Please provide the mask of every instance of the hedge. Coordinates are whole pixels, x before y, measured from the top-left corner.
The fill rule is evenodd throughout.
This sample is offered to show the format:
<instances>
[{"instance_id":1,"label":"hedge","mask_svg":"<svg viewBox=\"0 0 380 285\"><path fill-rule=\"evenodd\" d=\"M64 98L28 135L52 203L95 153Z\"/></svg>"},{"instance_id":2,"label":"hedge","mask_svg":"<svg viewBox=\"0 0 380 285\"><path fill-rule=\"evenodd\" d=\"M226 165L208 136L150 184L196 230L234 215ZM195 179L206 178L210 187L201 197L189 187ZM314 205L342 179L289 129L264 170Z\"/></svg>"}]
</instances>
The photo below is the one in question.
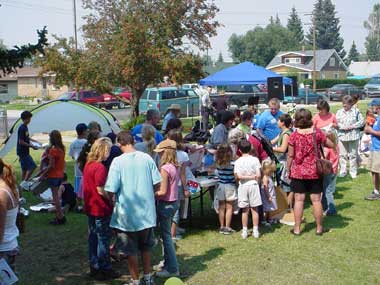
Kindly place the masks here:
<instances>
[{"instance_id":1,"label":"hedge","mask_svg":"<svg viewBox=\"0 0 380 285\"><path fill-rule=\"evenodd\" d=\"M351 84L355 85L359 87L363 87L366 83L367 84L370 79L323 79L320 79L316 80L316 88L319 89L324 89L331 88L333 85L338 84ZM311 79L306 79L302 82L306 85L314 86L313 85L313 80Z\"/></svg>"}]
</instances>

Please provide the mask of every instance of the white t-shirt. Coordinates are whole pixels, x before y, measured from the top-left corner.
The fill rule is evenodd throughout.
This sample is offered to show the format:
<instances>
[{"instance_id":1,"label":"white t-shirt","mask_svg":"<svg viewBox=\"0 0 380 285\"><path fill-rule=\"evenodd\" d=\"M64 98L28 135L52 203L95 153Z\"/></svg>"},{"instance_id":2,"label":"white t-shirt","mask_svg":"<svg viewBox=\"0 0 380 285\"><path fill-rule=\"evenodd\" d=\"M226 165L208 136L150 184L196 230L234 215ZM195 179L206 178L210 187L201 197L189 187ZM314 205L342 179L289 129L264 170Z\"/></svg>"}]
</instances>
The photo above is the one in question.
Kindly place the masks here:
<instances>
[{"instance_id":1,"label":"white t-shirt","mask_svg":"<svg viewBox=\"0 0 380 285\"><path fill-rule=\"evenodd\" d=\"M190 162L189 161L189 157L188 155L185 151L179 150L176 151L177 160L179 164L180 168L182 165L182 164ZM178 186L182 186L182 183L180 178L179 181Z\"/></svg>"},{"instance_id":2,"label":"white t-shirt","mask_svg":"<svg viewBox=\"0 0 380 285\"><path fill-rule=\"evenodd\" d=\"M87 142L87 140L85 139L75 139L70 145L69 151L69 155L76 161L78 158L81 151L83 147ZM78 163L75 163L74 167L75 175L76 176L82 176L82 173L79 168Z\"/></svg>"},{"instance_id":3,"label":"white t-shirt","mask_svg":"<svg viewBox=\"0 0 380 285\"><path fill-rule=\"evenodd\" d=\"M257 174L261 173L260 172L261 165L258 158L257 158L250 155L246 156L243 156L239 158L235 161L234 168L234 173L238 174L239 175L249 176ZM257 180L240 180L239 183L244 185L257 184Z\"/></svg>"}]
</instances>

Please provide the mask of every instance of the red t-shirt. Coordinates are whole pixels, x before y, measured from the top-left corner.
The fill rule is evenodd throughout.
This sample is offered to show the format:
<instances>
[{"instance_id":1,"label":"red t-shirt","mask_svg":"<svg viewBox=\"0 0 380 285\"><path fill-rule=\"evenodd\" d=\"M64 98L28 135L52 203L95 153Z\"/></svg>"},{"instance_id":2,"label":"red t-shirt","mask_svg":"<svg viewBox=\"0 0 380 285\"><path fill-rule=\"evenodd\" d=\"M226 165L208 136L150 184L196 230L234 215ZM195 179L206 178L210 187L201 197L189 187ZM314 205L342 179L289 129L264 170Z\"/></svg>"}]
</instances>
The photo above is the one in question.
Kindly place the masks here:
<instances>
[{"instance_id":1,"label":"red t-shirt","mask_svg":"<svg viewBox=\"0 0 380 285\"><path fill-rule=\"evenodd\" d=\"M54 168L50 169L47 174L48 179L49 178L62 178L64 177L65 159L65 154L63 150L59 148L55 147L51 147L49 150L48 154L49 158L54 159Z\"/></svg>"},{"instance_id":2,"label":"red t-shirt","mask_svg":"<svg viewBox=\"0 0 380 285\"><path fill-rule=\"evenodd\" d=\"M248 138L248 140L251 144L256 150L257 152L257 156L260 161L260 162L266 159L268 156L263 147L261 142L255 137L251 135L249 135Z\"/></svg>"},{"instance_id":3,"label":"red t-shirt","mask_svg":"<svg viewBox=\"0 0 380 285\"><path fill-rule=\"evenodd\" d=\"M315 152L313 142L313 133L305 134L300 134L297 130L291 134L289 140L289 145L294 147L294 156L290 171L290 178L299 179L318 179L319 177L317 173ZM320 145L325 143L326 137L324 133L320 129L316 129L316 136L317 148L320 149Z\"/></svg>"},{"instance_id":4,"label":"red t-shirt","mask_svg":"<svg viewBox=\"0 0 380 285\"><path fill-rule=\"evenodd\" d=\"M83 186L84 206L85 212L89 215L97 217L104 217L112 215L113 208L111 202L100 195L97 190L97 187L102 187L105 185L107 177L107 172L106 168L102 163L98 162L91 162L86 164L83 173Z\"/></svg>"}]
</instances>

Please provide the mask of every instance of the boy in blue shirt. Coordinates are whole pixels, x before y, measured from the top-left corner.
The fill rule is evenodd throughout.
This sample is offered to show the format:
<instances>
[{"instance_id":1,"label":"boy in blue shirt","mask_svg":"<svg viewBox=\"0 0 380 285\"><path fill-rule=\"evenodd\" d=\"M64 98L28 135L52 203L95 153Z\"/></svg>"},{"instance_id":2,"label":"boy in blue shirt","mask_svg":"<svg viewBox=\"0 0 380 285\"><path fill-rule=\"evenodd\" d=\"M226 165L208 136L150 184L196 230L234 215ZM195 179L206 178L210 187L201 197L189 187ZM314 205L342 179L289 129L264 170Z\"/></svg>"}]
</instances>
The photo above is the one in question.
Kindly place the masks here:
<instances>
[{"instance_id":1,"label":"boy in blue shirt","mask_svg":"<svg viewBox=\"0 0 380 285\"><path fill-rule=\"evenodd\" d=\"M371 170L374 187L372 194L371 194L364 199L369 200L380 200L379 186L380 182L379 183L380 169L380 116L379 118L380 112L380 99L376 98L371 101L370 105L372 108L373 113L377 117L375 122L372 126L367 122L365 127L364 132L371 135L371 139L372 143L370 151L370 155L367 167L370 172Z\"/></svg>"}]
</instances>

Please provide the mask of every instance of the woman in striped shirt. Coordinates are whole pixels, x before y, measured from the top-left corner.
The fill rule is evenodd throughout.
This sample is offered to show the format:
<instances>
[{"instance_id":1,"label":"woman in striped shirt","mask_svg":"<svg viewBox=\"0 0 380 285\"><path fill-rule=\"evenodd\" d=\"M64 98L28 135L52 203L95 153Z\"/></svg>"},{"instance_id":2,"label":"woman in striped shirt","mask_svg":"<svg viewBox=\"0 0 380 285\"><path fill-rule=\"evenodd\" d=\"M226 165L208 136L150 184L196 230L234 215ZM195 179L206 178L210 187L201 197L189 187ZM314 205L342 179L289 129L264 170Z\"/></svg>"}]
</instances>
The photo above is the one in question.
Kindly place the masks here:
<instances>
[{"instance_id":1,"label":"woman in striped shirt","mask_svg":"<svg viewBox=\"0 0 380 285\"><path fill-rule=\"evenodd\" d=\"M220 228L219 233L227 235L231 234L235 231L230 227L233 211L233 204L237 197L237 192L235 183L234 172L234 167L231 162L233 156L231 147L227 144L222 144L218 146L216 154L216 161L217 173L219 181L218 186L216 190L216 195L219 201L219 207L218 212L219 216Z\"/></svg>"}]
</instances>

